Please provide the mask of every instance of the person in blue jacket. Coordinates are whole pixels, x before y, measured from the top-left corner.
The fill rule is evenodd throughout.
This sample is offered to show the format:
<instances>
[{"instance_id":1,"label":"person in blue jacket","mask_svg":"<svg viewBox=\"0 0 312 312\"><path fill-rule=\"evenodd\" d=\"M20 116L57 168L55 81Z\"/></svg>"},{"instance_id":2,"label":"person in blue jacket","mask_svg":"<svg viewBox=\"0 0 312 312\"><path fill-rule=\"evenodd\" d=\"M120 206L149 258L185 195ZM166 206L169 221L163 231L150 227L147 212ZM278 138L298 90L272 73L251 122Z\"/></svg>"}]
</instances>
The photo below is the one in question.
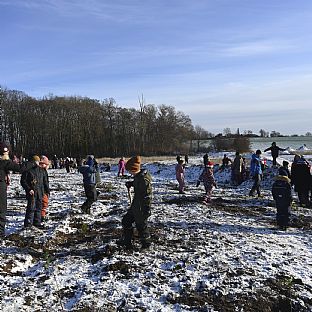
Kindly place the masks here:
<instances>
[{"instance_id":1,"label":"person in blue jacket","mask_svg":"<svg viewBox=\"0 0 312 312\"><path fill-rule=\"evenodd\" d=\"M86 197L86 201L82 204L81 208L84 213L90 214L90 209L92 204L97 200L98 194L97 190L96 189L96 174L98 170L96 165L96 161L92 155L89 155L85 164L85 165L80 166L78 170L83 176L83 183Z\"/></svg>"},{"instance_id":2,"label":"person in blue jacket","mask_svg":"<svg viewBox=\"0 0 312 312\"><path fill-rule=\"evenodd\" d=\"M254 195L256 191L259 198L261 196L260 187L262 178L262 174L261 157L260 159L261 151L259 150L257 150L255 154L252 155L250 166L250 174L252 177L254 181L254 183L249 193L249 196L254 196Z\"/></svg>"}]
</instances>

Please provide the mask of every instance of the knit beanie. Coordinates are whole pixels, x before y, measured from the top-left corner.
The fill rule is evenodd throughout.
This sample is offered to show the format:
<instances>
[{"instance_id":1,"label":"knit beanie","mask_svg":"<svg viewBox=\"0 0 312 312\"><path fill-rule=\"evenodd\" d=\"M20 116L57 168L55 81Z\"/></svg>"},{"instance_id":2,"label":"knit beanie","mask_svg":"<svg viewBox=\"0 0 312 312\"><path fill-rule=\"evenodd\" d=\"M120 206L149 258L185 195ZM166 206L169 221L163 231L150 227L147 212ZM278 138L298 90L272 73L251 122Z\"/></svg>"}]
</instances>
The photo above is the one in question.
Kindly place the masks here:
<instances>
[{"instance_id":1,"label":"knit beanie","mask_svg":"<svg viewBox=\"0 0 312 312\"><path fill-rule=\"evenodd\" d=\"M38 162L40 161L40 157L38 155L34 155L33 157L33 161Z\"/></svg>"},{"instance_id":2,"label":"knit beanie","mask_svg":"<svg viewBox=\"0 0 312 312\"><path fill-rule=\"evenodd\" d=\"M135 156L131 158L127 161L127 162L125 167L127 171L136 172L138 172L140 169L141 161L141 157L139 156Z\"/></svg>"},{"instance_id":3,"label":"knit beanie","mask_svg":"<svg viewBox=\"0 0 312 312\"><path fill-rule=\"evenodd\" d=\"M7 146L4 142L0 142L0 155L4 155L2 154L9 152L9 150Z\"/></svg>"}]
</instances>

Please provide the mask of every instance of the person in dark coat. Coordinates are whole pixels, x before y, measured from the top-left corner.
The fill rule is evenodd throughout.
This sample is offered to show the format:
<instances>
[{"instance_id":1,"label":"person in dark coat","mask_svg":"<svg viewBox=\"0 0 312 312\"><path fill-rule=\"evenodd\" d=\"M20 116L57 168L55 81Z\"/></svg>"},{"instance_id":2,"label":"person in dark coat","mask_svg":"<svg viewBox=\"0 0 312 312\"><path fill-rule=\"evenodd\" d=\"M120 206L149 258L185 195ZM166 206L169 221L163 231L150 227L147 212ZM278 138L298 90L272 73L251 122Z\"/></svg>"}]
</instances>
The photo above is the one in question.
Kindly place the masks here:
<instances>
[{"instance_id":1,"label":"person in dark coat","mask_svg":"<svg viewBox=\"0 0 312 312\"><path fill-rule=\"evenodd\" d=\"M278 175L275 181L272 186L272 194L275 201L276 206L277 210L276 217L276 221L281 230L286 230L289 224L290 214L290 208L292 199L291 194L291 187L290 180L284 171L283 175Z\"/></svg>"},{"instance_id":2,"label":"person in dark coat","mask_svg":"<svg viewBox=\"0 0 312 312\"><path fill-rule=\"evenodd\" d=\"M208 164L209 158L207 153L206 154L205 153L203 157L203 161L205 168Z\"/></svg>"},{"instance_id":3,"label":"person in dark coat","mask_svg":"<svg viewBox=\"0 0 312 312\"><path fill-rule=\"evenodd\" d=\"M289 169L289 162L287 161L283 161L282 166L279 168L278 173L279 175L283 175L289 177L287 178L291 179L291 175Z\"/></svg>"},{"instance_id":4,"label":"person in dark coat","mask_svg":"<svg viewBox=\"0 0 312 312\"><path fill-rule=\"evenodd\" d=\"M81 208L84 213L90 214L90 209L92 204L97 200L98 194L97 190L96 189L96 183L97 181L96 174L98 171L97 163L94 159L93 155L89 155L87 159L86 163L78 168L78 170L83 176L83 183L86 197L86 201L82 204Z\"/></svg>"},{"instance_id":5,"label":"person in dark coat","mask_svg":"<svg viewBox=\"0 0 312 312\"><path fill-rule=\"evenodd\" d=\"M309 193L311 186L311 180L310 167L308 163L304 158L299 156L300 155L295 155L294 160L291 167L291 182L294 186L295 190L298 194L298 196L299 202L301 206L309 207L310 205L309 197Z\"/></svg>"},{"instance_id":6,"label":"person in dark coat","mask_svg":"<svg viewBox=\"0 0 312 312\"><path fill-rule=\"evenodd\" d=\"M43 168L39 166L40 159L38 155L33 156L33 160L35 163L31 169L23 173L21 177L21 184L26 193L27 205L24 223L25 228L33 226L40 228L42 228L41 220L42 200L44 194L50 194L49 186L46 174Z\"/></svg>"},{"instance_id":7,"label":"person in dark coat","mask_svg":"<svg viewBox=\"0 0 312 312\"><path fill-rule=\"evenodd\" d=\"M185 164L188 164L189 160L189 156L187 154L184 156Z\"/></svg>"},{"instance_id":8,"label":"person in dark coat","mask_svg":"<svg viewBox=\"0 0 312 312\"><path fill-rule=\"evenodd\" d=\"M266 152L270 150L271 151L271 155L273 160L273 166L277 166L277 162L276 159L277 159L279 155L279 151L285 151L286 149L281 148L276 145L276 142L272 142L271 147L268 148L263 151Z\"/></svg>"},{"instance_id":9,"label":"person in dark coat","mask_svg":"<svg viewBox=\"0 0 312 312\"><path fill-rule=\"evenodd\" d=\"M123 235L122 239L117 242L118 244L123 246L127 249L132 249L133 247L132 243L133 233L133 224L135 224L141 243L142 248L148 248L150 245L150 235L147 222L148 218L151 214L152 185L152 178L150 174L147 170L141 170L141 156L136 156L129 159L126 164L126 170L130 172L133 176L133 181L127 181L126 186L130 195L130 188L134 187L134 195L129 209L122 219Z\"/></svg>"},{"instance_id":10,"label":"person in dark coat","mask_svg":"<svg viewBox=\"0 0 312 312\"><path fill-rule=\"evenodd\" d=\"M232 164L232 180L235 186L236 185L240 185L242 181L242 169L243 161L242 156L238 153L240 152L236 152L234 160Z\"/></svg>"},{"instance_id":11,"label":"person in dark coat","mask_svg":"<svg viewBox=\"0 0 312 312\"><path fill-rule=\"evenodd\" d=\"M21 164L14 163L9 157L9 148L5 143L1 142L0 145L0 239L5 237L6 211L7 213L7 190L8 176L10 171L19 172L23 172L29 169L33 166L33 162L24 162Z\"/></svg>"}]
</instances>

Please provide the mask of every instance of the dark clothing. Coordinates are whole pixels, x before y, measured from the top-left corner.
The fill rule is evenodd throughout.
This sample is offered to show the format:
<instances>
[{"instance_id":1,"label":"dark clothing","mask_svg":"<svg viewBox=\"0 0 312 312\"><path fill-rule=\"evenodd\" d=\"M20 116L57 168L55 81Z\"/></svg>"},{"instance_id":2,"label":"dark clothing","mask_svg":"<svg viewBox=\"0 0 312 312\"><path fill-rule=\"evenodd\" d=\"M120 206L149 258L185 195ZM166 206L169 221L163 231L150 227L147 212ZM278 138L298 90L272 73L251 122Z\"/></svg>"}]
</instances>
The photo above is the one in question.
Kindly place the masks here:
<instances>
[{"instance_id":1,"label":"dark clothing","mask_svg":"<svg viewBox=\"0 0 312 312\"><path fill-rule=\"evenodd\" d=\"M86 213L90 213L90 209L92 204L97 200L98 194L97 190L96 189L96 174L98 170L94 165L94 162L90 162L91 166L86 165L78 167L78 171L83 174L83 181L86 198L86 201L82 204L81 209Z\"/></svg>"},{"instance_id":2,"label":"dark clothing","mask_svg":"<svg viewBox=\"0 0 312 312\"><path fill-rule=\"evenodd\" d=\"M305 205L308 206L310 205L309 198L309 191L311 187L311 179L310 168L306 162L300 159L299 161L293 163L291 169L291 183L295 186L295 190L298 194L299 201L301 205Z\"/></svg>"},{"instance_id":3,"label":"dark clothing","mask_svg":"<svg viewBox=\"0 0 312 312\"><path fill-rule=\"evenodd\" d=\"M292 200L291 195L291 187L289 178L285 176L278 176L276 181L273 183L272 190L272 194L275 201L277 210L276 219L278 225L282 227L285 227L289 225L290 212L291 200Z\"/></svg>"},{"instance_id":4,"label":"dark clothing","mask_svg":"<svg viewBox=\"0 0 312 312\"><path fill-rule=\"evenodd\" d=\"M207 166L208 164L209 159L208 154L206 154L203 156L203 160L204 166Z\"/></svg>"},{"instance_id":5,"label":"dark clothing","mask_svg":"<svg viewBox=\"0 0 312 312\"><path fill-rule=\"evenodd\" d=\"M151 213L150 211L151 207L152 187L151 183L152 179L150 173L145 170L141 170L139 173L134 176L134 180L126 185L130 186L128 187L134 186L134 197L132 201L131 205L127 212L124 216L122 220L123 230L124 239L126 243L131 244L132 237L133 233L133 223L135 223L142 244L148 243L149 239L149 232L147 222L147 220Z\"/></svg>"},{"instance_id":6,"label":"dark clothing","mask_svg":"<svg viewBox=\"0 0 312 312\"><path fill-rule=\"evenodd\" d=\"M271 150L269 151L271 151L271 155L273 159L273 166L276 166L277 164L276 159L277 159L279 155L279 151L285 151L285 149L283 149L275 145L272 145L272 146L264 150L264 152Z\"/></svg>"},{"instance_id":7,"label":"dark clothing","mask_svg":"<svg viewBox=\"0 0 312 312\"><path fill-rule=\"evenodd\" d=\"M286 176L290 179L291 179L291 177L289 169L283 166L281 167L280 167L278 171L279 175Z\"/></svg>"},{"instance_id":8,"label":"dark clothing","mask_svg":"<svg viewBox=\"0 0 312 312\"><path fill-rule=\"evenodd\" d=\"M34 167L27 171L22 174L21 179L21 184L24 189L26 193L27 205L24 223L24 226L32 226L30 225L41 226L41 221L42 199L44 194L50 194L49 184L48 182L46 170L36 165ZM30 193L31 190L35 192L32 196Z\"/></svg>"},{"instance_id":9,"label":"dark clothing","mask_svg":"<svg viewBox=\"0 0 312 312\"><path fill-rule=\"evenodd\" d=\"M260 185L261 186L262 175L260 174L254 174L253 177L254 183L251 190L250 191L249 195L252 196L254 196L256 190L258 197L261 195Z\"/></svg>"},{"instance_id":10,"label":"dark clothing","mask_svg":"<svg viewBox=\"0 0 312 312\"><path fill-rule=\"evenodd\" d=\"M189 159L188 155L185 155L185 163L188 164L189 160Z\"/></svg>"},{"instance_id":11,"label":"dark clothing","mask_svg":"<svg viewBox=\"0 0 312 312\"><path fill-rule=\"evenodd\" d=\"M30 162L21 164L14 163L13 161L9 160L0 160L0 236L4 236L5 232L6 215L7 209L7 193L6 176L9 172L10 171L19 172L23 172L29 169L34 165Z\"/></svg>"}]
</instances>

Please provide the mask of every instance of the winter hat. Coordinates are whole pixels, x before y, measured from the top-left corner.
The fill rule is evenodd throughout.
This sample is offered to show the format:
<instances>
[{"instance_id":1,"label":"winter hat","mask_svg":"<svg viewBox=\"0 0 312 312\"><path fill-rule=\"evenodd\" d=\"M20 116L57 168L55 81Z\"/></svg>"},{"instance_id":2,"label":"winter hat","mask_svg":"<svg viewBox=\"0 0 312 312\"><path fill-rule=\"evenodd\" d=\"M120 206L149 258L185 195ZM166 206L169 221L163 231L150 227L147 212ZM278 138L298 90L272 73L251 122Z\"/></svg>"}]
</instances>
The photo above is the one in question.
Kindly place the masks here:
<instances>
[{"instance_id":1,"label":"winter hat","mask_svg":"<svg viewBox=\"0 0 312 312\"><path fill-rule=\"evenodd\" d=\"M94 156L90 155L91 156L88 156L86 163L86 165L90 166L88 167L93 167L94 165Z\"/></svg>"},{"instance_id":2,"label":"winter hat","mask_svg":"<svg viewBox=\"0 0 312 312\"><path fill-rule=\"evenodd\" d=\"M3 142L0 142L0 155L4 155L2 154L9 152L8 146Z\"/></svg>"},{"instance_id":3,"label":"winter hat","mask_svg":"<svg viewBox=\"0 0 312 312\"><path fill-rule=\"evenodd\" d=\"M287 170L285 168L281 167L280 167L278 171L278 175L283 176L288 176Z\"/></svg>"},{"instance_id":4,"label":"winter hat","mask_svg":"<svg viewBox=\"0 0 312 312\"><path fill-rule=\"evenodd\" d=\"M213 168L214 167L214 163L210 161L208 161L207 166L209 168Z\"/></svg>"},{"instance_id":5,"label":"winter hat","mask_svg":"<svg viewBox=\"0 0 312 312\"><path fill-rule=\"evenodd\" d=\"M40 157L38 155L34 155L33 157L33 161L38 162L40 161Z\"/></svg>"},{"instance_id":6,"label":"winter hat","mask_svg":"<svg viewBox=\"0 0 312 312\"><path fill-rule=\"evenodd\" d=\"M49 165L49 160L47 156L42 155L40 161L40 163L47 165Z\"/></svg>"},{"instance_id":7,"label":"winter hat","mask_svg":"<svg viewBox=\"0 0 312 312\"><path fill-rule=\"evenodd\" d=\"M127 162L125 167L127 171L134 172L138 172L140 169L141 161L141 157L139 156L135 156L131 158L127 161Z\"/></svg>"}]
</instances>

